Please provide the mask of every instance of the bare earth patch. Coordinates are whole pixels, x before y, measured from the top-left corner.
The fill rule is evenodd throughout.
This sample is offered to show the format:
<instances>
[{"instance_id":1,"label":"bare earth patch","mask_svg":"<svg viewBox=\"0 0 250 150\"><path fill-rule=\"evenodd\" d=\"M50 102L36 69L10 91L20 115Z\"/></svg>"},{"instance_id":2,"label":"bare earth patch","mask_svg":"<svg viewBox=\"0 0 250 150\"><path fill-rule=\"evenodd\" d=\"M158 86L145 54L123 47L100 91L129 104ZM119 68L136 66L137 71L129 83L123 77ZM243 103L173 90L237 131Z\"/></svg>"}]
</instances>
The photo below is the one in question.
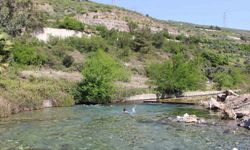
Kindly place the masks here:
<instances>
[{"instance_id":1,"label":"bare earth patch","mask_svg":"<svg viewBox=\"0 0 250 150\"><path fill-rule=\"evenodd\" d=\"M40 69L42 70L38 70L34 71L35 70L21 71L19 74L19 76L23 78L27 78L31 77L40 78L45 77L57 79L62 79L74 81L80 81L82 79L82 75L78 72L67 72L57 71L50 69Z\"/></svg>"},{"instance_id":2,"label":"bare earth patch","mask_svg":"<svg viewBox=\"0 0 250 150\"><path fill-rule=\"evenodd\" d=\"M128 82L116 82L116 86L117 85L120 87L131 89L142 88L149 88L148 84L147 86L146 84L146 80L147 82L148 78L138 75L133 75L135 76L132 76L130 81Z\"/></svg>"},{"instance_id":3,"label":"bare earth patch","mask_svg":"<svg viewBox=\"0 0 250 150\"><path fill-rule=\"evenodd\" d=\"M66 72L58 71L50 69L42 69L40 70L31 70L21 71L19 74L19 76L23 78L27 78L31 77L40 78L44 77L58 79L63 79L73 81L81 81L83 78L80 72ZM130 81L128 82L116 82L116 86L117 84L119 87L128 88L126 89L144 88L149 88L149 87L145 82L149 79L147 78L139 75L135 75L133 76L132 76Z\"/></svg>"}]
</instances>

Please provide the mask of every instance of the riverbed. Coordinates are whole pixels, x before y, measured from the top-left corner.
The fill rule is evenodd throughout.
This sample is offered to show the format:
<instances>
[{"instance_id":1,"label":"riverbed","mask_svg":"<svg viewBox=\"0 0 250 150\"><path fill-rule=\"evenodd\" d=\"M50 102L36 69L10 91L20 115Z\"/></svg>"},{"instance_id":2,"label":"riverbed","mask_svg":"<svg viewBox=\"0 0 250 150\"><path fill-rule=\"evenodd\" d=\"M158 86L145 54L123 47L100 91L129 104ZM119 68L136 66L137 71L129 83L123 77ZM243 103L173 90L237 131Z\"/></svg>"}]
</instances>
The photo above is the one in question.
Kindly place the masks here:
<instances>
[{"instance_id":1,"label":"riverbed","mask_svg":"<svg viewBox=\"0 0 250 150\"><path fill-rule=\"evenodd\" d=\"M208 149L215 150L226 149L231 150L235 148L242 150L250 149L250 131L246 129L237 127L234 121L223 121L218 118L211 112L196 106L184 105L154 104L131 104L127 105L115 105L103 106L99 105L91 106L84 105L72 107L60 108L53 108L30 112L26 112L14 115L8 118L0 119L0 149L35 149L68 150L81 149L85 150L92 149L110 150L114 149L121 150L143 150L141 149L152 150L164 149L171 150L185 150ZM171 118L175 118L178 115L183 115L184 113L193 114L205 119L208 123L204 124L188 124L172 121ZM123 108L127 108L129 115L122 112Z\"/></svg>"}]
</instances>

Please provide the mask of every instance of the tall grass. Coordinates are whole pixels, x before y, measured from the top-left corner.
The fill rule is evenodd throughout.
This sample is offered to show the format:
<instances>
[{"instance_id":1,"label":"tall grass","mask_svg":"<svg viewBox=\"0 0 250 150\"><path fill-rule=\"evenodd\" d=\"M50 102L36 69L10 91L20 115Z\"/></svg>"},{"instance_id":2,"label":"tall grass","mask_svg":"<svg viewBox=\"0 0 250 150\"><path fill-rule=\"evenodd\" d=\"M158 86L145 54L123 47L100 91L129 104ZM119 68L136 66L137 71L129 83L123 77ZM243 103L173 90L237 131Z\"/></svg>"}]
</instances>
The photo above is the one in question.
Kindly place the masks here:
<instances>
[{"instance_id":1,"label":"tall grass","mask_svg":"<svg viewBox=\"0 0 250 150\"><path fill-rule=\"evenodd\" d=\"M26 79L22 79L17 76L13 75L0 75L0 116L4 117L10 114L15 113L22 111L41 109L43 107L41 103L45 100L51 100L54 102L54 106L60 107L61 106L71 106L75 103L72 95L71 96L70 88L75 85L68 81L43 78L39 79L32 78Z\"/></svg>"}]
</instances>

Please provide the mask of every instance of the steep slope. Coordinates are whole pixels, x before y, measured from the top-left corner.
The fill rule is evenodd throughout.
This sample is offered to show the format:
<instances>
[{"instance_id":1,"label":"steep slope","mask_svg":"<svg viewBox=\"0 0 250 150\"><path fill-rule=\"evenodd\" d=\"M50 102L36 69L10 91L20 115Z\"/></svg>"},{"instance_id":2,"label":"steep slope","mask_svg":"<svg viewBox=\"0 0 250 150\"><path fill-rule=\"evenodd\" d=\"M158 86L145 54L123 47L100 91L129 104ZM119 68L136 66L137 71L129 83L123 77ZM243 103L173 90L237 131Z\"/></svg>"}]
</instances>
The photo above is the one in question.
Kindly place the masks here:
<instances>
[{"instance_id":1,"label":"steep slope","mask_svg":"<svg viewBox=\"0 0 250 150\"><path fill-rule=\"evenodd\" d=\"M45 13L47 17L47 26L53 26L58 19L62 19L66 15L73 16L82 22L91 26L94 25L105 25L109 29L116 29L120 31L129 31L129 23L133 22L137 24L142 27L145 26L149 26L152 31L168 30L169 33L173 35L179 35L183 34L187 36L194 35L207 36L205 37L211 38L226 39L230 41L239 42L244 42L249 41L250 32L241 30L228 29L212 26L205 26L186 23L169 21L163 21L152 18L147 15L145 16L136 12L115 6L100 4L88 1L54 0L49 1L47 0L35 0L38 9Z\"/></svg>"}]
</instances>

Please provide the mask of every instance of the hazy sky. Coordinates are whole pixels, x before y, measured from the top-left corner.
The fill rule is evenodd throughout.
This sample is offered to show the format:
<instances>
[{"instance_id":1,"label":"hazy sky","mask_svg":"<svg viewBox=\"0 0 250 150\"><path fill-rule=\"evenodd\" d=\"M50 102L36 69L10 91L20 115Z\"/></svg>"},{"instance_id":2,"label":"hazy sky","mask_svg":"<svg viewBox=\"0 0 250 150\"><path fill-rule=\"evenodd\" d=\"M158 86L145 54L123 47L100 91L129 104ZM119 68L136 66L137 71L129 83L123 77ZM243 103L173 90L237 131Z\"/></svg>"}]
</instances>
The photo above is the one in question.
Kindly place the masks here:
<instances>
[{"instance_id":1,"label":"hazy sky","mask_svg":"<svg viewBox=\"0 0 250 150\"><path fill-rule=\"evenodd\" d=\"M210 25L224 26L224 17L226 21L225 23L226 27L244 29L250 30L250 0L115 0L115 4L123 7L137 11L143 14L148 14L153 17L160 19L166 20L170 20L188 22L199 24ZM92 1L109 4L112 4L112 0L94 0Z\"/></svg>"}]
</instances>

